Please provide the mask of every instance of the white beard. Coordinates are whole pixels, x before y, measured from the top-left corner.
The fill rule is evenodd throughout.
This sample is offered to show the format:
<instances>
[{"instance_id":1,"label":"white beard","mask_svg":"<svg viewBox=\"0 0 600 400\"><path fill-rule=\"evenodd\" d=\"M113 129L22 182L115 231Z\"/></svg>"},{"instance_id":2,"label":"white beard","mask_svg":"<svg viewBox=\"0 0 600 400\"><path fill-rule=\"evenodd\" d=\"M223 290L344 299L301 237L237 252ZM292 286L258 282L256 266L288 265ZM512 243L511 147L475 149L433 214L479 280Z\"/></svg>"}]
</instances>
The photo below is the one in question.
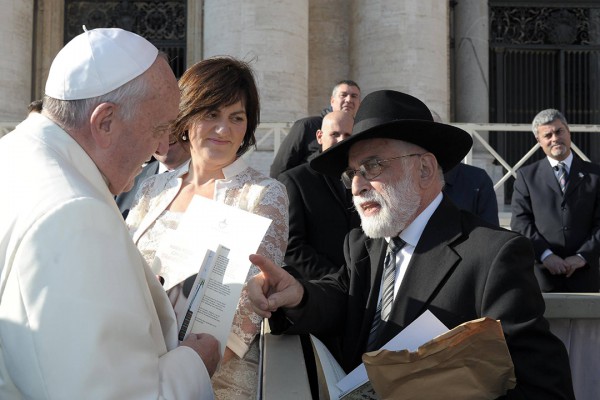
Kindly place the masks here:
<instances>
[{"instance_id":1,"label":"white beard","mask_svg":"<svg viewBox=\"0 0 600 400\"><path fill-rule=\"evenodd\" d=\"M353 199L354 204L360 216L362 229L368 237L373 238L393 237L397 235L406 228L409 222L413 220L421 202L421 197L415 189L415 186L411 175L406 174L394 184L390 185L382 185L382 193L371 190L359 196L354 196ZM365 216L363 209L359 206L366 201L374 201L380 204L380 209L374 216Z\"/></svg>"}]
</instances>

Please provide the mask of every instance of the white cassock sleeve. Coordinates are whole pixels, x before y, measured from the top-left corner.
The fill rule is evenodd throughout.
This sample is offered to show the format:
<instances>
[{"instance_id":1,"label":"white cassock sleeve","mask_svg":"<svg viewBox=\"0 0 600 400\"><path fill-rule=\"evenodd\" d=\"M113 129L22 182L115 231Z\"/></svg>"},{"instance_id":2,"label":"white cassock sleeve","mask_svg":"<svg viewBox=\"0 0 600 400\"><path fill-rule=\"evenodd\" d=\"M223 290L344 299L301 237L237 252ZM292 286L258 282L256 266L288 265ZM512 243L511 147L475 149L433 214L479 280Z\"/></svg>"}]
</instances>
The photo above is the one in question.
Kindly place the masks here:
<instances>
[{"instance_id":1,"label":"white cassock sleeve","mask_svg":"<svg viewBox=\"0 0 600 400\"><path fill-rule=\"evenodd\" d=\"M213 399L209 375L200 357L189 347L176 347L174 315L162 288L147 279L154 279L132 241L119 214L101 200L84 198L70 201L48 212L25 227L13 227L15 242L11 243L3 273L6 286L0 304L1 361L6 365L0 371L8 371L11 380L26 398L115 399Z\"/></svg>"}]
</instances>

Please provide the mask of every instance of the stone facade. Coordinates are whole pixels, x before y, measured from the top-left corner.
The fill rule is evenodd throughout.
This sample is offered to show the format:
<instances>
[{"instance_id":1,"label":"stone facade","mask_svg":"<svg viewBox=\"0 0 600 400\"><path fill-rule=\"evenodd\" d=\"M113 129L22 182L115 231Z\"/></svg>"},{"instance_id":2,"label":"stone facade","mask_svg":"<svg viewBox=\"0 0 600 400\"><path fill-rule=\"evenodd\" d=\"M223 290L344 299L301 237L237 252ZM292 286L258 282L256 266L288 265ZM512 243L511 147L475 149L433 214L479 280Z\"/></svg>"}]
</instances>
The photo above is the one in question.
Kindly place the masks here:
<instances>
[{"instance_id":1,"label":"stone facade","mask_svg":"<svg viewBox=\"0 0 600 400\"><path fill-rule=\"evenodd\" d=\"M22 119L27 113L27 106L31 100L32 51L33 21L33 2L18 0L1 0L0 5L0 38L0 53L4 55L0 59L0 119L9 121Z\"/></svg>"},{"instance_id":2,"label":"stone facade","mask_svg":"<svg viewBox=\"0 0 600 400\"><path fill-rule=\"evenodd\" d=\"M328 105L332 87L339 80L352 79L359 83L364 95L384 87L407 92L418 97L447 121L453 121L453 114L468 118L486 118L484 111L488 94L484 75L479 84L468 86L469 92L452 93L450 31L450 12L448 2L437 0L282 0L275 2L268 0L187 0L187 65L209 56L226 54L252 61L258 79L262 105L262 122L290 123L300 117L317 114ZM41 97L51 60L63 44L64 0L0 0L2 11L0 30L9 40L3 40L0 45L7 57L0 61L1 78L0 93L0 121L17 122L23 118L27 104L33 99ZM461 0L455 9L470 10L463 20L468 24L466 36L484 35L487 7L476 0ZM270 157L255 154L258 170L267 171ZM455 57L464 57L466 64L474 63L473 53L458 51ZM486 42L482 40L476 54L483 57ZM454 63L463 72L462 61L458 59ZM473 20L480 29L473 30ZM261 151L273 151L263 147Z\"/></svg>"}]
</instances>

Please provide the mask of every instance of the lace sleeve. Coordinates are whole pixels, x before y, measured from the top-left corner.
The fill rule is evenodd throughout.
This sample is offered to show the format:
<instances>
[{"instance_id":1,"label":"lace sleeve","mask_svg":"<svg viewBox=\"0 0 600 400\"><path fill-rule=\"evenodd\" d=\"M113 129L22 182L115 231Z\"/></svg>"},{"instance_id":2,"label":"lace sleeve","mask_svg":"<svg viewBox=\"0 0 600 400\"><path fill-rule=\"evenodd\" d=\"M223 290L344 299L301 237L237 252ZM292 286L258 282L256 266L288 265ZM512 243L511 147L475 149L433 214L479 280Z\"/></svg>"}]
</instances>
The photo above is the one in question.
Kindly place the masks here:
<instances>
[{"instance_id":1,"label":"lace sleeve","mask_svg":"<svg viewBox=\"0 0 600 400\"><path fill-rule=\"evenodd\" d=\"M289 227L288 222L288 197L284 186L278 181L271 179L267 179L259 185L253 185L261 188L260 194L253 199L249 199L248 206L248 211L271 219L272 221L259 248L258 253L270 259L278 265L282 265L283 260L287 245ZM253 312L247 293L244 287L236 312L228 345L239 357L243 357L255 336L259 331L262 318ZM256 266L251 265L247 280L261 271ZM250 190L249 197L253 197Z\"/></svg>"},{"instance_id":2,"label":"lace sleeve","mask_svg":"<svg viewBox=\"0 0 600 400\"><path fill-rule=\"evenodd\" d=\"M261 197L252 211L254 213L271 219L272 221L258 250L258 253L270 258L276 265L282 265L287 246L289 230L288 215L289 202L285 188L280 182L270 179L270 183L266 187ZM252 266L249 277L259 272L258 267Z\"/></svg>"},{"instance_id":3,"label":"lace sleeve","mask_svg":"<svg viewBox=\"0 0 600 400\"><path fill-rule=\"evenodd\" d=\"M156 179L155 177L151 177L151 178L144 180L140 185L135 195L128 216L127 214L126 223L131 235L137 230L142 220L149 210L151 193Z\"/></svg>"},{"instance_id":4,"label":"lace sleeve","mask_svg":"<svg viewBox=\"0 0 600 400\"><path fill-rule=\"evenodd\" d=\"M158 208L163 211L177 194L180 188L180 182L177 171L166 172L168 173L157 174L149 177L142 181L136 193L129 213L126 219L126 224L132 236L140 227L140 225L149 212Z\"/></svg>"}]
</instances>

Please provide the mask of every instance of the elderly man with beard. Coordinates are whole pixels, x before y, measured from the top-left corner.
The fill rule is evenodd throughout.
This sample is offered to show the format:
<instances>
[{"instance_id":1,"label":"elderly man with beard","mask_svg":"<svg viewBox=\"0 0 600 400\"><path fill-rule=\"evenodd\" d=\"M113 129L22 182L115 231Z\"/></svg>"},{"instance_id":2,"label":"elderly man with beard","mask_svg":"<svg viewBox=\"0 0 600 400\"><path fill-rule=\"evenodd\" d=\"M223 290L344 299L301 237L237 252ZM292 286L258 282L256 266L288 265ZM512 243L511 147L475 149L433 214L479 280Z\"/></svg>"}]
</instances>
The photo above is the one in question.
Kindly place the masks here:
<instances>
[{"instance_id":1,"label":"elderly man with beard","mask_svg":"<svg viewBox=\"0 0 600 400\"><path fill-rule=\"evenodd\" d=\"M430 310L449 328L483 316L500 320L515 368L517 383L503 398L574 399L568 356L562 342L551 333L544 317L544 302L533 272L533 250L528 238L486 223L468 212L461 211L442 195L443 172L455 166L469 151L473 141L467 133L455 127L435 122L426 106L418 99L399 92L383 90L374 92L365 97L357 114L352 136L332 147L310 162L314 169L330 176L340 176L353 195L354 203L360 214L363 230L355 229L347 235L344 246L346 264L337 272L316 281L297 280L265 258L255 255L249 258L263 270L249 282L249 295L256 312L269 319L273 333L308 333L339 336L340 349L336 356L347 372L360 365L363 352L379 348L407 326L426 310Z\"/></svg>"}]
</instances>

